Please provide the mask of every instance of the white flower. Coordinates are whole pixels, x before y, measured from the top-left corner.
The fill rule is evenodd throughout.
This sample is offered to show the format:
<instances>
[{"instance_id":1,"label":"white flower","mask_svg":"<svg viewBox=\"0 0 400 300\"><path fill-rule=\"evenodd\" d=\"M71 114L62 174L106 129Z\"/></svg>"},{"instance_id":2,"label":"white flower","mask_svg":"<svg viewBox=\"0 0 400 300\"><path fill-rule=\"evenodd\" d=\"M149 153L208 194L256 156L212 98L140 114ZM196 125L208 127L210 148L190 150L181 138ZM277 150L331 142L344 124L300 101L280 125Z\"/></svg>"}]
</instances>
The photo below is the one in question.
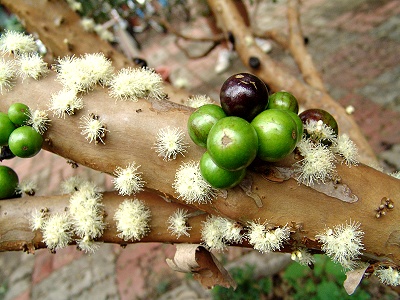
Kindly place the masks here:
<instances>
[{"instance_id":1,"label":"white flower","mask_svg":"<svg viewBox=\"0 0 400 300\"><path fill-rule=\"evenodd\" d=\"M105 144L103 140L105 138L106 134L109 130L106 129L106 126L99 116L92 114L88 114L90 115L85 115L80 118L81 122L80 123L80 127L78 127L82 129L81 134L85 136L85 138L90 141L89 142L90 144L93 140L95 144L101 143Z\"/></svg>"},{"instance_id":2,"label":"white flower","mask_svg":"<svg viewBox=\"0 0 400 300\"><path fill-rule=\"evenodd\" d=\"M99 242L95 242L94 240L87 236L84 236L83 238L76 240L78 248L86 253L88 253L92 254L97 251L100 246L100 244Z\"/></svg>"},{"instance_id":3,"label":"white flower","mask_svg":"<svg viewBox=\"0 0 400 300\"><path fill-rule=\"evenodd\" d=\"M43 229L45 222L48 216L46 210L43 209L37 210L36 207L32 213L30 223L30 227L34 232L34 230Z\"/></svg>"},{"instance_id":4,"label":"white flower","mask_svg":"<svg viewBox=\"0 0 400 300\"><path fill-rule=\"evenodd\" d=\"M1 58L0 63L0 93L3 94L3 91L9 91L14 84L13 80L15 75L14 66L14 65L13 61L7 61Z\"/></svg>"},{"instance_id":5,"label":"white flower","mask_svg":"<svg viewBox=\"0 0 400 300\"><path fill-rule=\"evenodd\" d=\"M338 137L333 143L331 147L330 147L333 152L341 156L343 159L342 164L344 161L347 166L356 165L358 164L358 151L357 147L353 141L345 134L344 134Z\"/></svg>"},{"instance_id":6,"label":"white flower","mask_svg":"<svg viewBox=\"0 0 400 300\"><path fill-rule=\"evenodd\" d=\"M310 139L315 142L318 142L323 140L328 141L333 141L336 139L336 135L334 131L331 127L327 125L321 120L315 121L317 120L307 120L305 124L304 125L304 129L308 134Z\"/></svg>"},{"instance_id":7,"label":"white flower","mask_svg":"<svg viewBox=\"0 0 400 300\"><path fill-rule=\"evenodd\" d=\"M88 74L92 77L94 82L100 84L101 86L108 85L111 81L113 75L114 69L110 60L106 58L103 53L87 53L82 57L80 58L82 62L82 66Z\"/></svg>"},{"instance_id":8,"label":"white flower","mask_svg":"<svg viewBox=\"0 0 400 300\"><path fill-rule=\"evenodd\" d=\"M85 31L89 32L93 32L96 24L95 25L95 21L91 18L82 17L80 22Z\"/></svg>"},{"instance_id":9,"label":"white flower","mask_svg":"<svg viewBox=\"0 0 400 300\"><path fill-rule=\"evenodd\" d=\"M16 63L18 67L17 71L17 75L21 77L24 80L29 77L37 80L41 77L45 75L49 72L47 64L39 54L35 53L29 53L27 54L22 54L17 58Z\"/></svg>"},{"instance_id":10,"label":"white flower","mask_svg":"<svg viewBox=\"0 0 400 300\"><path fill-rule=\"evenodd\" d=\"M78 98L75 90L68 90L64 89L56 93L51 95L51 98L49 108L53 113L55 115L59 118L65 118L65 114L72 115L76 112L75 111L83 108L83 102L82 98Z\"/></svg>"},{"instance_id":11,"label":"white flower","mask_svg":"<svg viewBox=\"0 0 400 300\"><path fill-rule=\"evenodd\" d=\"M363 247L362 239L364 232L359 229L361 223L351 222L348 224L343 225L343 224L335 226L333 229L328 228L322 233L315 237L322 243L321 249L335 262L339 263L346 269L353 269L356 265L355 261L361 253L364 248Z\"/></svg>"},{"instance_id":12,"label":"white flower","mask_svg":"<svg viewBox=\"0 0 400 300\"><path fill-rule=\"evenodd\" d=\"M190 161L191 162L184 163L180 166L175 175L175 179L173 185L173 187L178 195L178 198L182 198L186 203L190 204L194 202L201 204L205 204L209 202L214 198L216 194L216 190L203 178L200 172L199 164L198 162Z\"/></svg>"},{"instance_id":13,"label":"white flower","mask_svg":"<svg viewBox=\"0 0 400 300\"><path fill-rule=\"evenodd\" d=\"M62 194L71 194L74 192L78 191L84 182L84 181L81 177L77 176L72 176L62 181L60 185L61 188L60 189Z\"/></svg>"},{"instance_id":14,"label":"white flower","mask_svg":"<svg viewBox=\"0 0 400 300\"><path fill-rule=\"evenodd\" d=\"M384 267L379 268L381 269L375 270L374 275L376 275L382 283L388 285L392 286L396 286L400 285L400 275L398 270L394 269L391 267L386 268Z\"/></svg>"},{"instance_id":15,"label":"white flower","mask_svg":"<svg viewBox=\"0 0 400 300\"><path fill-rule=\"evenodd\" d=\"M30 196L36 195L35 194L37 188L37 184L35 181L31 180L22 180L18 185L17 189L17 193L21 194L24 193Z\"/></svg>"},{"instance_id":16,"label":"white flower","mask_svg":"<svg viewBox=\"0 0 400 300\"><path fill-rule=\"evenodd\" d=\"M208 104L215 104L214 102L209 96L205 95L193 95L188 98L186 102L186 105L190 107L197 108L203 105Z\"/></svg>"},{"instance_id":17,"label":"white flower","mask_svg":"<svg viewBox=\"0 0 400 300\"><path fill-rule=\"evenodd\" d=\"M137 193L142 191L145 183L142 179L142 173L136 171L139 169L140 165L137 166L134 162L130 164L125 168L117 167L114 173L116 177L112 180L114 184L115 189L118 190L119 195L129 195Z\"/></svg>"},{"instance_id":18,"label":"white flower","mask_svg":"<svg viewBox=\"0 0 400 300\"><path fill-rule=\"evenodd\" d=\"M326 146L320 143L316 143L304 138L298 143L297 147L304 158L294 164L295 168L295 172L298 176L297 181L308 186L312 185L315 182L324 182L328 179L331 179L336 173L335 157L332 151Z\"/></svg>"},{"instance_id":19,"label":"white flower","mask_svg":"<svg viewBox=\"0 0 400 300\"><path fill-rule=\"evenodd\" d=\"M174 128L166 127L161 129L160 129L157 135L155 145L156 151L159 156L163 157L163 159L168 161L176 158L177 154L184 155L188 146L184 141L184 132L178 128Z\"/></svg>"},{"instance_id":20,"label":"white flower","mask_svg":"<svg viewBox=\"0 0 400 300\"><path fill-rule=\"evenodd\" d=\"M0 50L4 53L13 53L14 55L18 55L26 53L37 52L38 48L36 44L32 35L26 35L26 34L14 31L6 31L0 38Z\"/></svg>"},{"instance_id":21,"label":"white flower","mask_svg":"<svg viewBox=\"0 0 400 300\"><path fill-rule=\"evenodd\" d=\"M163 90L163 81L161 75L157 73L152 69L146 68L123 68L115 75L110 84L110 96L122 100L130 100L136 102L140 98L149 98L162 99L164 95Z\"/></svg>"},{"instance_id":22,"label":"white flower","mask_svg":"<svg viewBox=\"0 0 400 300\"><path fill-rule=\"evenodd\" d=\"M43 241L50 250L53 251L66 247L72 240L73 231L72 230L72 223L67 213L57 213L51 215L45 222L42 228L43 234Z\"/></svg>"},{"instance_id":23,"label":"white flower","mask_svg":"<svg viewBox=\"0 0 400 300\"><path fill-rule=\"evenodd\" d=\"M182 235L190 236L191 235L187 232L191 229L191 227L187 225L188 214L188 210L181 209L177 209L168 219L168 223L169 225L168 229L171 233L177 237L177 239Z\"/></svg>"},{"instance_id":24,"label":"white flower","mask_svg":"<svg viewBox=\"0 0 400 300\"><path fill-rule=\"evenodd\" d=\"M290 237L290 228L286 225L282 227L279 227L274 230L269 230L266 223L262 224L258 222L252 221L249 223L247 237L250 243L254 249L260 251L261 253L274 251L279 250L283 245Z\"/></svg>"},{"instance_id":25,"label":"white flower","mask_svg":"<svg viewBox=\"0 0 400 300\"><path fill-rule=\"evenodd\" d=\"M149 208L141 201L137 199L125 199L119 206L115 213L114 218L116 221L117 231L119 232L118 236L126 241L131 240L141 240L150 231L150 227L151 213Z\"/></svg>"},{"instance_id":26,"label":"white flower","mask_svg":"<svg viewBox=\"0 0 400 300\"><path fill-rule=\"evenodd\" d=\"M206 247L212 250L220 251L225 250L228 243L240 243L243 238L241 234L242 227L238 224L225 218L218 216L212 216L207 218L203 223L203 226L201 232L201 237Z\"/></svg>"},{"instance_id":27,"label":"white flower","mask_svg":"<svg viewBox=\"0 0 400 300\"><path fill-rule=\"evenodd\" d=\"M299 248L291 253L291 259L297 262L301 265L307 266L311 266L314 264L315 260L314 256L308 252L309 251L305 248Z\"/></svg>"},{"instance_id":28,"label":"white flower","mask_svg":"<svg viewBox=\"0 0 400 300\"><path fill-rule=\"evenodd\" d=\"M28 114L27 114L29 118L26 122L27 125L32 126L35 130L41 134L42 134L47 130L50 123L50 119L48 118L48 114L43 110L29 110Z\"/></svg>"}]
</instances>

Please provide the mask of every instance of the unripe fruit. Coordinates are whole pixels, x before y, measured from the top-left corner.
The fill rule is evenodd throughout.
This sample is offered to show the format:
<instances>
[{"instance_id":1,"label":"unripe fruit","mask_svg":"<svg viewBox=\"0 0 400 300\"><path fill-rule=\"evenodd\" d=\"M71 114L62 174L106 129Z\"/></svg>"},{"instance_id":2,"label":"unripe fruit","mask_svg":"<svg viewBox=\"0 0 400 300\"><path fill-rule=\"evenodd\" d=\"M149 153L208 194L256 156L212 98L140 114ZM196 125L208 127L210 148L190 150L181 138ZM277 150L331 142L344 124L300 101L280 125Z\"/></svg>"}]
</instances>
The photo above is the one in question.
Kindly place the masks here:
<instances>
[{"instance_id":1,"label":"unripe fruit","mask_svg":"<svg viewBox=\"0 0 400 300\"><path fill-rule=\"evenodd\" d=\"M14 103L12 104L11 104L8 110L8 116L9 118L15 125L20 126L25 125L27 120L29 119L28 112L29 114L29 107L26 105L22 103Z\"/></svg>"},{"instance_id":2,"label":"unripe fruit","mask_svg":"<svg viewBox=\"0 0 400 300\"><path fill-rule=\"evenodd\" d=\"M279 109L291 111L297 114L299 108L297 99L290 93L285 91L279 91L269 96L269 103L268 101L267 109Z\"/></svg>"},{"instance_id":3,"label":"unripe fruit","mask_svg":"<svg viewBox=\"0 0 400 300\"><path fill-rule=\"evenodd\" d=\"M19 181L18 177L14 170L9 167L0 165L0 199L3 199L12 198L15 194L16 189L18 185Z\"/></svg>"},{"instance_id":4,"label":"unripe fruit","mask_svg":"<svg viewBox=\"0 0 400 300\"><path fill-rule=\"evenodd\" d=\"M220 92L220 102L222 108L228 116L235 116L240 117L248 121L250 121L257 115L264 110L268 103L268 90L264 82L255 75L247 73L240 73L231 76L222 85Z\"/></svg>"},{"instance_id":5,"label":"unripe fruit","mask_svg":"<svg viewBox=\"0 0 400 300\"><path fill-rule=\"evenodd\" d=\"M8 140L10 135L15 129L16 128L15 124L11 121L6 113L4 113L0 112L0 146L4 146L8 144Z\"/></svg>"},{"instance_id":6,"label":"unripe fruit","mask_svg":"<svg viewBox=\"0 0 400 300\"><path fill-rule=\"evenodd\" d=\"M43 142L43 138L36 130L29 126L23 126L14 130L11 134L9 138L8 144L10 149L13 154L19 157L26 158L32 157L37 154L40 150Z\"/></svg>"}]
</instances>

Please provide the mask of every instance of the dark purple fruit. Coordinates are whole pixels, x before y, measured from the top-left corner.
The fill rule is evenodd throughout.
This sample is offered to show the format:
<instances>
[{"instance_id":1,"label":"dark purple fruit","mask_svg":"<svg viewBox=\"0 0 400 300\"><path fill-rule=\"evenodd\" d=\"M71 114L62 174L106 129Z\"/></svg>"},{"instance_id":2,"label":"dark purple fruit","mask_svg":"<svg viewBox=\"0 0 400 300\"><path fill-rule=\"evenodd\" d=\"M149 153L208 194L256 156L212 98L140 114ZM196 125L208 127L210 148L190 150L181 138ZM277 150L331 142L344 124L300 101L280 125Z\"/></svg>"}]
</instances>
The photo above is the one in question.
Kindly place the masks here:
<instances>
[{"instance_id":1,"label":"dark purple fruit","mask_svg":"<svg viewBox=\"0 0 400 300\"><path fill-rule=\"evenodd\" d=\"M322 120L322 122L332 128L336 135L338 135L338 125L334 117L328 112L322 109L308 109L299 114L300 119L302 120L303 124L306 124L307 120L312 120L317 121Z\"/></svg>"},{"instance_id":2,"label":"dark purple fruit","mask_svg":"<svg viewBox=\"0 0 400 300\"><path fill-rule=\"evenodd\" d=\"M228 116L235 116L240 117L248 121L250 121L261 112L264 110L268 103L268 90L264 82L255 75L247 73L238 73L228 78L223 84L220 91L220 102L222 108Z\"/></svg>"}]
</instances>

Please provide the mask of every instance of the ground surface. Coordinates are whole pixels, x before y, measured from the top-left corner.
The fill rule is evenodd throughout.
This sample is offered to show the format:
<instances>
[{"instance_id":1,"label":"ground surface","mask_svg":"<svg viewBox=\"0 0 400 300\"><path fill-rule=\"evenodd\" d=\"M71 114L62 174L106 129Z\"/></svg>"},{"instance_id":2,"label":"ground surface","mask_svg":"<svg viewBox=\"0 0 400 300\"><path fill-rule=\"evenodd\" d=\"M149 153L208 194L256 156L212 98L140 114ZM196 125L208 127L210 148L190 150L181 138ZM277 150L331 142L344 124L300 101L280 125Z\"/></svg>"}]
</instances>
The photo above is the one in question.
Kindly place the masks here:
<instances>
[{"instance_id":1,"label":"ground surface","mask_svg":"<svg viewBox=\"0 0 400 300\"><path fill-rule=\"evenodd\" d=\"M336 0L312 0L304 1L302 20L305 34L309 39L308 48L318 67L331 94L344 106L353 105L355 109L354 116L379 157L385 170L400 170L400 60L399 56L400 42L400 6L397 0ZM45 250L38 250L34 256L21 253L0 253L0 296L7 299L158 299L163 294L162 299L194 299L210 297L208 293L186 281L184 275L169 271L164 258L173 256L174 245L138 244L122 248L112 245L103 245L95 255L85 255L70 246L54 255ZM237 58L229 69L219 76L213 72L218 50L214 50L207 57L190 61L176 46L172 36L144 33L138 36L143 48L141 54L153 68L162 64L170 69L172 82L183 84L194 94L206 94L218 100L219 88L224 80L233 73L247 71ZM63 159L43 151L33 159L13 160L5 163L14 167L21 179L36 179L39 184L39 194L59 193L58 185L61 180L78 173L106 188L113 188L108 177L81 167L72 170ZM273 5L271 0L259 7L253 18L260 28L285 28L285 17L284 0ZM292 60L274 44L271 54L290 70L296 71ZM188 32L200 35L204 32L202 26L184 28ZM232 249L229 254L232 258L240 255L240 250ZM187 45L194 51L198 51L202 46ZM172 293L164 293L178 286ZM205 25L200 19L196 24Z\"/></svg>"}]
</instances>

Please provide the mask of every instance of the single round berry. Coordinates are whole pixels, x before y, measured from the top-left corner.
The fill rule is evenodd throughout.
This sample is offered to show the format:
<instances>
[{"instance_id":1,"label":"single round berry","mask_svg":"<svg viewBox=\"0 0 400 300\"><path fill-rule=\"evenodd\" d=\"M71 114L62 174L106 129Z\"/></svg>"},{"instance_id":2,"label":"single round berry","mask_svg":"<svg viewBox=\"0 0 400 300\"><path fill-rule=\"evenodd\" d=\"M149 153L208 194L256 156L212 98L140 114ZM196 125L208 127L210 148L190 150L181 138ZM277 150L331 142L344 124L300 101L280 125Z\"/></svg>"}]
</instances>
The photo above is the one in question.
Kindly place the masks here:
<instances>
[{"instance_id":1,"label":"single round berry","mask_svg":"<svg viewBox=\"0 0 400 300\"><path fill-rule=\"evenodd\" d=\"M237 185L241 182L244 177L246 173L246 168L241 169L236 171L229 171L222 168L215 164L208 152L205 152L202 157L200 161L200 168L201 174L206 181L213 187L219 189L224 189L231 188Z\"/></svg>"},{"instance_id":2,"label":"single round berry","mask_svg":"<svg viewBox=\"0 0 400 300\"><path fill-rule=\"evenodd\" d=\"M279 91L269 96L269 101L267 107L267 109L277 109L288 110L293 112L297 114L299 108L297 99L290 93L285 91Z\"/></svg>"},{"instance_id":3,"label":"single round berry","mask_svg":"<svg viewBox=\"0 0 400 300\"><path fill-rule=\"evenodd\" d=\"M293 151L297 143L298 129L296 123L290 115L284 110L270 109L262 112L250 123L255 129L257 133L259 141L258 153L257 155L261 160L273 162L278 161L282 159Z\"/></svg>"},{"instance_id":4,"label":"single round berry","mask_svg":"<svg viewBox=\"0 0 400 300\"><path fill-rule=\"evenodd\" d=\"M25 125L29 118L29 107L26 105L22 103L15 103L11 104L8 110L8 116L9 118L15 125L20 126Z\"/></svg>"},{"instance_id":5,"label":"single round berry","mask_svg":"<svg viewBox=\"0 0 400 300\"><path fill-rule=\"evenodd\" d=\"M10 149L13 154L19 157L26 158L32 157L36 155L40 150L43 142L43 138L36 130L29 126L21 126L12 132L9 138L8 144Z\"/></svg>"},{"instance_id":6,"label":"single round berry","mask_svg":"<svg viewBox=\"0 0 400 300\"><path fill-rule=\"evenodd\" d=\"M16 128L15 124L11 121L6 113L0 112L0 146L4 146L8 144L8 140L10 135L15 129Z\"/></svg>"},{"instance_id":7,"label":"single round berry","mask_svg":"<svg viewBox=\"0 0 400 300\"><path fill-rule=\"evenodd\" d=\"M209 132L216 122L223 118L227 116L220 106L213 104L205 104L200 107L193 112L190 116L187 124L189 135L193 142L199 146L206 147L207 143L207 139Z\"/></svg>"},{"instance_id":8,"label":"single round berry","mask_svg":"<svg viewBox=\"0 0 400 300\"><path fill-rule=\"evenodd\" d=\"M248 121L250 121L257 115L264 110L268 103L268 90L264 82L255 75L247 73L238 73L228 78L223 84L220 91L220 102L222 108L228 116L235 116L240 117Z\"/></svg>"},{"instance_id":9,"label":"single round berry","mask_svg":"<svg viewBox=\"0 0 400 300\"><path fill-rule=\"evenodd\" d=\"M250 123L240 117L231 116L219 120L210 130L207 141L207 151L215 163L221 168L232 171L240 170L248 166L254 159L256 157L258 145L258 139L256 131Z\"/></svg>"},{"instance_id":10,"label":"single round berry","mask_svg":"<svg viewBox=\"0 0 400 300\"><path fill-rule=\"evenodd\" d=\"M299 114L300 119L302 120L303 124L306 124L306 122L311 120L314 121L320 121L320 120L326 125L332 128L336 135L338 135L339 128L337 122L333 116L328 112L322 109L308 109Z\"/></svg>"},{"instance_id":11,"label":"single round berry","mask_svg":"<svg viewBox=\"0 0 400 300\"><path fill-rule=\"evenodd\" d=\"M15 194L19 181L18 177L15 171L9 167L0 165L0 199L2 199L13 198Z\"/></svg>"}]
</instances>

